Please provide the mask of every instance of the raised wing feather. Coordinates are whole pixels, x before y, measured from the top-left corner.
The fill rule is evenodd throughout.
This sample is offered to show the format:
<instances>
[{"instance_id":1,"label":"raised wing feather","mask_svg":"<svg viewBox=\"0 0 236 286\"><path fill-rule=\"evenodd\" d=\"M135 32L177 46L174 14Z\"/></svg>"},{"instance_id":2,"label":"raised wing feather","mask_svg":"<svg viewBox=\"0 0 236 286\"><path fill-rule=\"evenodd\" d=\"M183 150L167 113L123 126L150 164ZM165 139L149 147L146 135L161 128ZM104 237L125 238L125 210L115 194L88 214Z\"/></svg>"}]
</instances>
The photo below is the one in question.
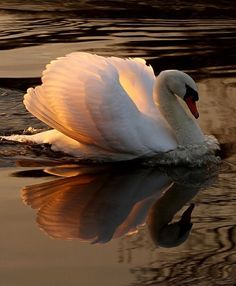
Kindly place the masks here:
<instances>
[{"instance_id":1,"label":"raised wing feather","mask_svg":"<svg viewBox=\"0 0 236 286\"><path fill-rule=\"evenodd\" d=\"M108 60L113 64L114 64L119 73L119 80L122 86L129 96L133 101L139 110L144 113L149 115L154 112L156 115L156 107L153 100L153 89L155 77L152 67L146 65L145 59L137 58L124 59L113 57Z\"/></svg>"},{"instance_id":2,"label":"raised wing feather","mask_svg":"<svg viewBox=\"0 0 236 286\"><path fill-rule=\"evenodd\" d=\"M153 81L153 74L150 68L139 60L124 60L116 58L106 58L85 53L73 53L69 55L51 62L47 67L43 74L41 86L28 90L24 102L25 106L31 113L50 126L70 137L82 143L94 145L110 151L130 152L137 153L146 148L141 143L139 139L139 125L141 118L140 112L150 109L151 99L151 92Z\"/></svg>"}]
</instances>

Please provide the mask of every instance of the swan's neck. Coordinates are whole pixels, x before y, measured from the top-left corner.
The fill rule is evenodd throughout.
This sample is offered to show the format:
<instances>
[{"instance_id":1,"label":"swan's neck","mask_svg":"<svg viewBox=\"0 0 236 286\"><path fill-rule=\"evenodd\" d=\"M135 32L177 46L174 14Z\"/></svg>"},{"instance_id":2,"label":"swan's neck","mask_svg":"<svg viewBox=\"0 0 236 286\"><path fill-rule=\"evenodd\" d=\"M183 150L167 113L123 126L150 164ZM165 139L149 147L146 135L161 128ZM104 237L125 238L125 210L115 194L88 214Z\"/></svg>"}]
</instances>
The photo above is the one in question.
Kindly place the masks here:
<instances>
[{"instance_id":1,"label":"swan's neck","mask_svg":"<svg viewBox=\"0 0 236 286\"><path fill-rule=\"evenodd\" d=\"M183 145L194 144L198 144L204 142L204 136L200 128L195 120L191 117L186 112L179 102L177 98L174 94L168 87L163 78L157 78L156 85L154 91L154 98L155 102L159 105L159 109L175 133L178 144Z\"/></svg>"}]
</instances>

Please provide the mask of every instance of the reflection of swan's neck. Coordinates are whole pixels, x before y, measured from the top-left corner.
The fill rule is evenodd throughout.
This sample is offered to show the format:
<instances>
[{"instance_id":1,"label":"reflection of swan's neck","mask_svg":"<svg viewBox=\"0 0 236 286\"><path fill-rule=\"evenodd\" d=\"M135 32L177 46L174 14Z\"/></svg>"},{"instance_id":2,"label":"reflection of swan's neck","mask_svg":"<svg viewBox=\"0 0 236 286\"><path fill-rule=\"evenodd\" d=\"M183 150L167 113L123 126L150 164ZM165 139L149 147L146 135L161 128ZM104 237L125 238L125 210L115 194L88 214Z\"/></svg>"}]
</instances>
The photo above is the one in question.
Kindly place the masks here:
<instances>
[{"instance_id":1,"label":"reflection of swan's neck","mask_svg":"<svg viewBox=\"0 0 236 286\"><path fill-rule=\"evenodd\" d=\"M177 140L180 145L198 144L203 142L204 136L200 128L194 119L188 115L184 109L179 102L177 98L171 90L167 87L167 81L168 75L157 76L156 84L154 90L154 96L159 106L160 111L167 121L172 128L176 135Z\"/></svg>"}]
</instances>

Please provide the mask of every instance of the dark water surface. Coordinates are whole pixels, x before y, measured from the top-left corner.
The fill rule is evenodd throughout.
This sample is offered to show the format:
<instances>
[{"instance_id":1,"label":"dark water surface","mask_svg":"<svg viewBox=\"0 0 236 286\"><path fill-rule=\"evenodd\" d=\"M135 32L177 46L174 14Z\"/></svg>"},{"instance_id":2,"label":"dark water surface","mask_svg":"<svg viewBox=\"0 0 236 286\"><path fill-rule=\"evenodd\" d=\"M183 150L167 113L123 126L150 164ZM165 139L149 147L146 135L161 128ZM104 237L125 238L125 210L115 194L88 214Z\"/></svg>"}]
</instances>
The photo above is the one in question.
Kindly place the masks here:
<instances>
[{"instance_id":1,"label":"dark water surface","mask_svg":"<svg viewBox=\"0 0 236 286\"><path fill-rule=\"evenodd\" d=\"M195 3L184 1L171 1L167 3L155 1L89 1L25 1L0 1L0 135L33 132L32 127L38 130L48 128L28 113L21 102L27 87L40 83L40 76L45 64L55 57L74 51L86 51L108 56L113 55L123 57L143 57L153 66L156 74L165 69L180 69L188 72L197 80L200 95L199 108L200 114L199 123L206 134L214 134L221 143L222 165L210 166L199 169L175 168L146 168L132 164L117 164L113 166L63 166L72 160L63 154L50 152L48 146L27 146L20 144L0 142L0 222L1 226L0 243L0 285L8 286L53 285L201 285L236 285L236 279L236 53L236 32L235 5L228 1L199 1ZM192 228L189 220L191 215Z\"/></svg>"}]
</instances>

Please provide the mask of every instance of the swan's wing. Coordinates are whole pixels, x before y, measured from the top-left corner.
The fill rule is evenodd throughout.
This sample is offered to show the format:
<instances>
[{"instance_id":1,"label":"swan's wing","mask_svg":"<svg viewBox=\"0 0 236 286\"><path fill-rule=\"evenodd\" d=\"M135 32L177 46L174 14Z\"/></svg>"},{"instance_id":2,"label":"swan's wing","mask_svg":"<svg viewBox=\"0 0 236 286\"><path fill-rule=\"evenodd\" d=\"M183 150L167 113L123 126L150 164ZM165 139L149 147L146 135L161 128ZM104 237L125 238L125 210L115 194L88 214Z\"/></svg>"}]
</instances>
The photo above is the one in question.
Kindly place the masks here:
<instances>
[{"instance_id":1,"label":"swan's wing","mask_svg":"<svg viewBox=\"0 0 236 286\"><path fill-rule=\"evenodd\" d=\"M153 88L155 80L155 75L153 70L151 66L147 66L145 60L141 58L134 58L124 59L112 57L108 60L117 68L119 75L119 80L122 86L133 101L139 110L144 113L149 115L153 112L156 112L156 107L153 100Z\"/></svg>"},{"instance_id":2,"label":"swan's wing","mask_svg":"<svg viewBox=\"0 0 236 286\"><path fill-rule=\"evenodd\" d=\"M47 67L43 74L42 81L42 85L28 90L25 96L24 103L26 107L31 113L50 126L70 137L83 143L96 145L102 148L109 150L123 151L136 150L138 153L143 147L139 139L139 128L140 112L121 84L119 70L116 66L117 59L113 58L106 58L85 53L73 53L51 62ZM133 77L139 68L138 62L130 60L124 63L124 69L128 69L130 63L130 73ZM144 70L142 74L146 74Z\"/></svg>"}]
</instances>

